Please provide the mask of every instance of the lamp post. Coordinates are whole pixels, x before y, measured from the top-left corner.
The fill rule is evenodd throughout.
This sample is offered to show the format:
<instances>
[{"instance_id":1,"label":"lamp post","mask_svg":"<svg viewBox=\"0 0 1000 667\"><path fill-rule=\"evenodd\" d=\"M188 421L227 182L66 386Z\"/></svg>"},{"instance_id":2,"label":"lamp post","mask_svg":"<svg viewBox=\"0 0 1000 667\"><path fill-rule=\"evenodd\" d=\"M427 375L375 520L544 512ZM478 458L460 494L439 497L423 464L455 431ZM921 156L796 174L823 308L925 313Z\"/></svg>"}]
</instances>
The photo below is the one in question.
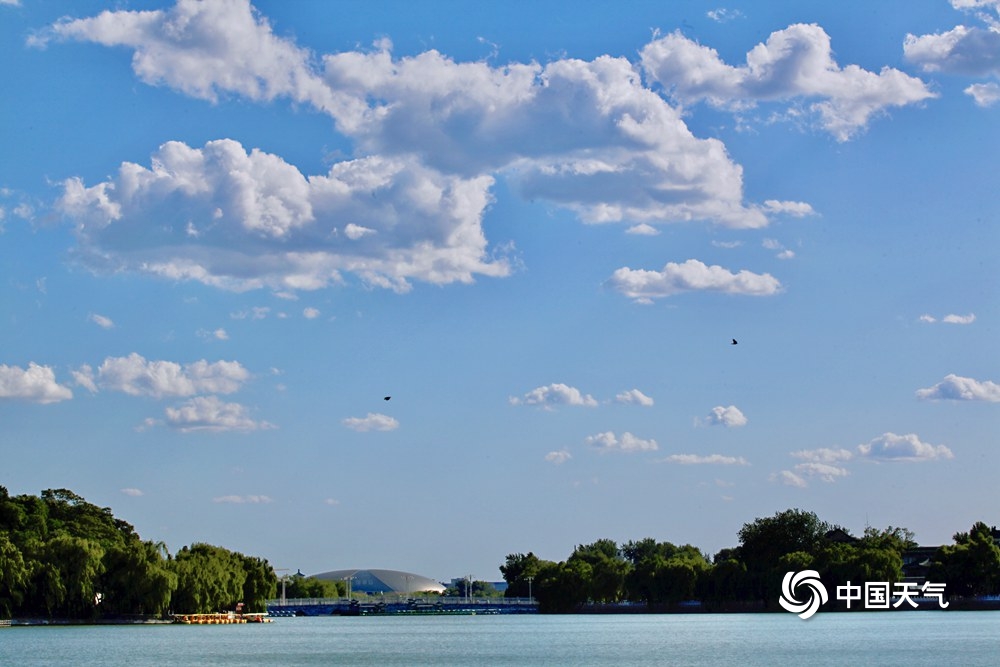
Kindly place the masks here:
<instances>
[{"instance_id":1,"label":"lamp post","mask_svg":"<svg viewBox=\"0 0 1000 667\"><path fill-rule=\"evenodd\" d=\"M286 590L287 574L283 574L280 579L282 585L280 602L282 606L286 606L287 602L286 594ZM290 570L286 568L271 568L276 575L279 572L289 572Z\"/></svg>"},{"instance_id":2,"label":"lamp post","mask_svg":"<svg viewBox=\"0 0 1000 667\"><path fill-rule=\"evenodd\" d=\"M532 599L532 582L534 577L532 576L525 577L527 578L529 589L529 603Z\"/></svg>"}]
</instances>

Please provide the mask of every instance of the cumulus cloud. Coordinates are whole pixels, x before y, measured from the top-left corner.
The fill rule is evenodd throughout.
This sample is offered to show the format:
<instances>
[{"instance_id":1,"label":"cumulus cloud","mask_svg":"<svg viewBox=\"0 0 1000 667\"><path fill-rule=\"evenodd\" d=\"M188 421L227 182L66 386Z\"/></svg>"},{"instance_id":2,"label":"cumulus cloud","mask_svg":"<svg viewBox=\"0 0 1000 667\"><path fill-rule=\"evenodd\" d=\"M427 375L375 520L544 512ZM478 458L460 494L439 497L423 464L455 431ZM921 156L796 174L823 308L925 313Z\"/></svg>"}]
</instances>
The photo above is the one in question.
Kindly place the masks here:
<instances>
[{"instance_id":1,"label":"cumulus cloud","mask_svg":"<svg viewBox=\"0 0 1000 667\"><path fill-rule=\"evenodd\" d=\"M545 455L544 460L551 463L558 465L562 464L572 458L570 453L567 449L562 449L549 452Z\"/></svg>"},{"instance_id":2,"label":"cumulus cloud","mask_svg":"<svg viewBox=\"0 0 1000 667\"><path fill-rule=\"evenodd\" d=\"M703 455L691 454L676 454L668 456L664 460L665 462L683 465L738 465L745 466L750 464L744 457L738 457L726 456L718 454Z\"/></svg>"},{"instance_id":3,"label":"cumulus cloud","mask_svg":"<svg viewBox=\"0 0 1000 667\"><path fill-rule=\"evenodd\" d=\"M144 494L140 489L136 488L124 488L120 490L122 494L133 497L140 497L144 495Z\"/></svg>"},{"instance_id":4,"label":"cumulus cloud","mask_svg":"<svg viewBox=\"0 0 1000 667\"><path fill-rule=\"evenodd\" d=\"M720 425L729 428L740 427L746 425L748 421L744 414L735 406L731 405L726 407L722 406L717 406L712 409L711 413L702 420L702 423L709 425Z\"/></svg>"},{"instance_id":5,"label":"cumulus cloud","mask_svg":"<svg viewBox=\"0 0 1000 667\"><path fill-rule=\"evenodd\" d=\"M794 466L796 471L810 477L816 477L827 483L834 482L837 478L849 475L848 469L842 467L820 462L806 462Z\"/></svg>"},{"instance_id":6,"label":"cumulus cloud","mask_svg":"<svg viewBox=\"0 0 1000 667\"><path fill-rule=\"evenodd\" d=\"M30 362L27 369L16 366L10 366L0 363L0 399L11 399L43 404L49 404L71 399L73 395L70 389L56 381L54 370L50 367Z\"/></svg>"},{"instance_id":7,"label":"cumulus cloud","mask_svg":"<svg viewBox=\"0 0 1000 667\"><path fill-rule=\"evenodd\" d=\"M909 33L904 40L904 56L910 61L918 65L925 71L979 76L1000 74L1000 32L987 28L959 25L945 32L918 36Z\"/></svg>"},{"instance_id":8,"label":"cumulus cloud","mask_svg":"<svg viewBox=\"0 0 1000 667\"><path fill-rule=\"evenodd\" d=\"M303 316L307 319L317 319L320 315L320 311L317 309L312 307L308 307L303 310Z\"/></svg>"},{"instance_id":9,"label":"cumulus cloud","mask_svg":"<svg viewBox=\"0 0 1000 667\"><path fill-rule=\"evenodd\" d=\"M654 299L667 297L690 291L709 291L752 296L769 296L782 291L781 283L769 274L758 274L745 270L734 273L718 265L709 266L694 258L681 263L668 262L661 271L655 271L625 267L617 269L605 284L624 295L639 302L648 303Z\"/></svg>"},{"instance_id":10,"label":"cumulus cloud","mask_svg":"<svg viewBox=\"0 0 1000 667\"><path fill-rule=\"evenodd\" d=\"M95 268L136 271L176 280L192 280L222 288L240 291L261 288L305 290L342 282L345 271L372 285L406 292L413 278L432 283L471 282L476 275L504 276L511 270L505 260L489 256L480 220L490 200L491 176L458 177L441 174L409 158L368 157L335 164L327 174L307 176L276 155L246 149L238 142L223 138L196 149L180 142L166 142L152 157L149 167L125 162L111 179L88 187L78 177L66 180L56 208L75 223L79 257ZM347 232L345 221L363 220L366 228L387 232L368 235ZM190 235L192 225L198 229L196 238Z\"/></svg>"},{"instance_id":11,"label":"cumulus cloud","mask_svg":"<svg viewBox=\"0 0 1000 667\"><path fill-rule=\"evenodd\" d=\"M962 91L972 97L977 106L982 107L990 107L1000 101L1000 85L990 82L983 84L972 84Z\"/></svg>"},{"instance_id":12,"label":"cumulus cloud","mask_svg":"<svg viewBox=\"0 0 1000 667\"><path fill-rule=\"evenodd\" d=\"M940 382L930 387L917 390L916 394L918 398L926 400L984 401L989 402L1000 402L1000 385L990 381L981 381L970 378L949 374Z\"/></svg>"},{"instance_id":13,"label":"cumulus cloud","mask_svg":"<svg viewBox=\"0 0 1000 667\"><path fill-rule=\"evenodd\" d=\"M632 452L645 451L655 451L659 449L655 440L638 438L629 432L625 432L619 437L613 432L609 431L586 437L585 442L603 452L612 451Z\"/></svg>"},{"instance_id":14,"label":"cumulus cloud","mask_svg":"<svg viewBox=\"0 0 1000 667\"><path fill-rule=\"evenodd\" d=\"M645 407L649 407L654 404L654 400L636 388L617 394L615 400L618 403L639 405Z\"/></svg>"},{"instance_id":15,"label":"cumulus cloud","mask_svg":"<svg viewBox=\"0 0 1000 667\"><path fill-rule=\"evenodd\" d=\"M266 287L283 290L318 289L351 274L372 285L405 291L413 280L441 284L510 274L510 262L489 247L480 222L496 177L502 175L522 197L548 201L574 211L585 223L627 222L632 233L649 234L661 223L696 220L739 229L767 226L771 216L809 214L809 204L768 200L763 204L744 202L742 168L730 159L721 141L694 136L679 110L645 84L635 63L604 55L589 61L568 58L495 67L486 62L457 62L436 51L396 58L387 39L370 49L317 55L276 34L268 21L245 0L208 3L180 0L171 9L148 11L106 11L92 18L61 20L28 40L37 47L68 39L131 49L133 70L140 80L213 102L230 95L261 103L282 99L310 106L332 118L338 132L355 143L356 159L335 163L328 174L306 175L280 157L222 138L197 148L178 142L165 143L144 166L126 161L108 181L88 185L76 178L65 180L58 209L77 226L81 256L93 266L142 272L240 290ZM841 96L817 105L835 105L837 119L864 105L855 98L848 105Z\"/></svg>"},{"instance_id":16,"label":"cumulus cloud","mask_svg":"<svg viewBox=\"0 0 1000 667\"><path fill-rule=\"evenodd\" d=\"M932 445L921 441L916 434L898 435L894 433L887 432L865 444L858 445L857 449L860 457L871 460L894 461L911 461L916 462L943 459L950 459L954 456L950 449L943 445Z\"/></svg>"},{"instance_id":17,"label":"cumulus cloud","mask_svg":"<svg viewBox=\"0 0 1000 667\"><path fill-rule=\"evenodd\" d=\"M245 0L227 0L207 3L194 0L179 0L171 9L148 11L103 11L96 17L80 19L63 19L29 39L29 44L42 48L54 40L71 40L92 42L111 47L127 47L133 49L132 68L139 80L151 85L165 85L191 96L216 102L221 95L235 94L257 101L270 101L282 96L324 108L331 94L309 66L311 55L291 42L274 34L268 22Z\"/></svg>"},{"instance_id":18,"label":"cumulus cloud","mask_svg":"<svg viewBox=\"0 0 1000 667\"><path fill-rule=\"evenodd\" d=\"M785 485L800 488L804 488L808 486L807 482L804 478L789 470L783 470L770 475L769 480L773 482L777 482Z\"/></svg>"},{"instance_id":19,"label":"cumulus cloud","mask_svg":"<svg viewBox=\"0 0 1000 667\"><path fill-rule=\"evenodd\" d=\"M359 432L376 431L390 431L399 428L399 423L395 418L379 413L369 413L364 417L354 417L346 418L341 422L345 427Z\"/></svg>"},{"instance_id":20,"label":"cumulus cloud","mask_svg":"<svg viewBox=\"0 0 1000 667\"><path fill-rule=\"evenodd\" d=\"M513 405L536 405L548 409L561 405L574 406L595 407L599 404L590 394L584 394L578 389L562 383L553 383L549 385L535 388L520 398L511 396L508 401Z\"/></svg>"},{"instance_id":21,"label":"cumulus cloud","mask_svg":"<svg viewBox=\"0 0 1000 667\"><path fill-rule=\"evenodd\" d=\"M653 41L641 51L642 65L646 72L676 98L689 103L704 100L715 106L737 110L748 108L762 101L777 102L816 99L808 107L823 129L840 141L845 141L867 127L870 119L891 107L906 106L935 96L923 81L886 66L877 73L865 70L857 65L840 66L833 58L830 38L820 26L813 24L796 24L771 34L765 43L757 44L746 56L746 65L733 67L723 62L715 50L692 41L678 31Z\"/></svg>"},{"instance_id":22,"label":"cumulus cloud","mask_svg":"<svg viewBox=\"0 0 1000 667\"><path fill-rule=\"evenodd\" d=\"M250 377L250 373L237 361L224 361L210 362L202 360L183 365L170 361L148 360L136 352L126 357L107 357L94 374L93 369L86 365L80 367L74 374L77 383L95 392L98 388L114 391L120 391L133 396L146 396L157 398L192 396L196 394L229 394L238 391Z\"/></svg>"},{"instance_id":23,"label":"cumulus cloud","mask_svg":"<svg viewBox=\"0 0 1000 667\"><path fill-rule=\"evenodd\" d=\"M225 402L215 396L197 396L174 408L165 408L166 424L170 427L185 433L197 431L219 432L226 431L251 431L275 428L271 423L253 420L247 408L239 403Z\"/></svg>"},{"instance_id":24,"label":"cumulus cloud","mask_svg":"<svg viewBox=\"0 0 1000 667\"><path fill-rule=\"evenodd\" d=\"M1000 77L1000 4L994 0L951 0L954 8L968 12L985 25L975 26L958 25L952 29L938 33L922 35L907 34L903 44L904 56L910 61L920 66L924 71L976 76ZM990 107L1000 101L1000 85L992 82L970 84L963 92L973 98L978 107Z\"/></svg>"}]
</instances>

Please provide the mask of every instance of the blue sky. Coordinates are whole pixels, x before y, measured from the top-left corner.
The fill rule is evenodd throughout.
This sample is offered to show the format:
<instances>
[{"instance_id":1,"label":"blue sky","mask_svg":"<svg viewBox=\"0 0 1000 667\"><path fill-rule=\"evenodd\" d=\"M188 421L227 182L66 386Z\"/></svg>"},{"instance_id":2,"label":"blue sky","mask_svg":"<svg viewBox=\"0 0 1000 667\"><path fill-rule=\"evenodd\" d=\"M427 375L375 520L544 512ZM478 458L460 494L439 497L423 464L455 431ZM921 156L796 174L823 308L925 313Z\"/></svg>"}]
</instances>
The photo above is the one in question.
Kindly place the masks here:
<instances>
[{"instance_id":1,"label":"blue sky","mask_svg":"<svg viewBox=\"0 0 1000 667\"><path fill-rule=\"evenodd\" d=\"M996 157L1000 148L1000 2L993 0L898 2L651 3L271 2L0 1L0 150L0 273L4 298L0 372L0 480L13 494L68 487L172 549L205 540L308 573L351 567L390 567L434 576L497 579L505 554L528 551L560 561L580 542L653 538L715 550L736 544L741 524L794 506L860 533L866 525L910 527L922 544L943 543L978 519L995 524L999 400Z\"/></svg>"}]
</instances>

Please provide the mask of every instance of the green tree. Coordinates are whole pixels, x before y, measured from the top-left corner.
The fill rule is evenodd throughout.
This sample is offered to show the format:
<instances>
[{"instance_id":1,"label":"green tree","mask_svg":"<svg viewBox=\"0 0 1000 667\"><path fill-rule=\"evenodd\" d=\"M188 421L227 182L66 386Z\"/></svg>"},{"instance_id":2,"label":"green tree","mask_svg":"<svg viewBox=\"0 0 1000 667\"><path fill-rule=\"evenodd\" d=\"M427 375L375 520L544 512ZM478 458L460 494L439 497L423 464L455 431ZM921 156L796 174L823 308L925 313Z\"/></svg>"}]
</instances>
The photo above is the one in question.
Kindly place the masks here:
<instances>
[{"instance_id":1,"label":"green tree","mask_svg":"<svg viewBox=\"0 0 1000 667\"><path fill-rule=\"evenodd\" d=\"M979 596L1000 593L1000 549L993 537L993 531L984 522L976 522L968 533L959 532L954 535L955 544L942 546L934 557L928 579L933 581L945 583L949 596Z\"/></svg>"},{"instance_id":2,"label":"green tree","mask_svg":"<svg viewBox=\"0 0 1000 667\"><path fill-rule=\"evenodd\" d=\"M28 571L26 567L20 550L8 539L6 531L0 530L0 618L5 619L11 618L13 610L22 604L28 580ZM5 494L6 489L1 488Z\"/></svg>"},{"instance_id":3,"label":"green tree","mask_svg":"<svg viewBox=\"0 0 1000 667\"><path fill-rule=\"evenodd\" d=\"M518 553L507 555L504 565L499 567L501 573L508 586L504 597L528 597L533 592L533 588L530 584L538 577L542 562L532 551L527 554ZM530 583L528 578L533 579Z\"/></svg>"},{"instance_id":4,"label":"green tree","mask_svg":"<svg viewBox=\"0 0 1000 667\"><path fill-rule=\"evenodd\" d=\"M740 544L738 548L739 560L746 565L749 583L753 595L767 604L776 601L780 593L780 584L784 571L780 571L779 560L784 555L796 552L803 552L811 555L816 554L823 542L824 536L832 527L820 520L815 513L794 509L776 513L773 517L759 518L743 526L739 532Z\"/></svg>"},{"instance_id":5,"label":"green tree","mask_svg":"<svg viewBox=\"0 0 1000 667\"><path fill-rule=\"evenodd\" d=\"M592 575L590 565L581 559L556 563L543 562L539 572L535 596L539 603L540 611L548 613L567 613L575 610L586 601L586 593Z\"/></svg>"},{"instance_id":6,"label":"green tree","mask_svg":"<svg viewBox=\"0 0 1000 667\"><path fill-rule=\"evenodd\" d=\"M105 613L116 614L163 615L168 611L172 594L177 586L177 576L170 568L164 543L142 542L134 540L123 545L110 548L104 558L105 572L101 583L103 596L100 609Z\"/></svg>"},{"instance_id":7,"label":"green tree","mask_svg":"<svg viewBox=\"0 0 1000 667\"><path fill-rule=\"evenodd\" d=\"M591 544L577 546L568 562L579 561L588 564L590 573L585 592L587 598L598 603L615 603L622 599L625 581L630 565L622 556L615 542L608 539L601 539Z\"/></svg>"}]
</instances>

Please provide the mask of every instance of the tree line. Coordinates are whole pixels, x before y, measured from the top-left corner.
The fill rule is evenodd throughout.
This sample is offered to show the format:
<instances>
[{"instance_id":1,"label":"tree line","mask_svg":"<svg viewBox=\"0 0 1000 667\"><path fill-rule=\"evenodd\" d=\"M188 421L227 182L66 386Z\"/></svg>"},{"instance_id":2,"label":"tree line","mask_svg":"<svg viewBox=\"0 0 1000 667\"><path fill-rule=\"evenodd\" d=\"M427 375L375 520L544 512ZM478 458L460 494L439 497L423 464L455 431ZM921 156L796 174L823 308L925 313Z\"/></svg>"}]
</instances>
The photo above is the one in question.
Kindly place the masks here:
<instances>
[{"instance_id":1,"label":"tree line","mask_svg":"<svg viewBox=\"0 0 1000 667\"><path fill-rule=\"evenodd\" d=\"M564 613L578 610L587 605L615 605L626 602L644 604L651 609L666 609L685 601L699 601L705 610L777 608L784 573L809 569L817 571L829 592L846 583L887 582L893 584L904 580L904 556L918 547L911 530L891 526L885 529L868 528L857 538L844 528L822 521L814 512L791 509L743 524L736 547L722 549L711 558L690 544L680 546L648 538L619 545L609 538L576 547L566 560L556 562L539 559L533 552L509 554L500 570L508 586L507 597L536 597L542 612ZM945 583L948 598L1000 594L1000 533L979 521L968 531L954 534L954 544L941 547L924 561L914 563L915 571L933 583Z\"/></svg>"},{"instance_id":2,"label":"tree line","mask_svg":"<svg viewBox=\"0 0 1000 667\"><path fill-rule=\"evenodd\" d=\"M14 616L93 620L101 617L162 616L168 613L202 613L236 609L237 603L244 602L244 611L266 611L266 600L275 596L277 579L268 561L204 543L191 544L172 556L162 542L143 541L130 524L114 517L110 509L97 507L67 489L44 490L39 496L26 495L10 496L8 490L0 485L0 620Z\"/></svg>"}]
</instances>

